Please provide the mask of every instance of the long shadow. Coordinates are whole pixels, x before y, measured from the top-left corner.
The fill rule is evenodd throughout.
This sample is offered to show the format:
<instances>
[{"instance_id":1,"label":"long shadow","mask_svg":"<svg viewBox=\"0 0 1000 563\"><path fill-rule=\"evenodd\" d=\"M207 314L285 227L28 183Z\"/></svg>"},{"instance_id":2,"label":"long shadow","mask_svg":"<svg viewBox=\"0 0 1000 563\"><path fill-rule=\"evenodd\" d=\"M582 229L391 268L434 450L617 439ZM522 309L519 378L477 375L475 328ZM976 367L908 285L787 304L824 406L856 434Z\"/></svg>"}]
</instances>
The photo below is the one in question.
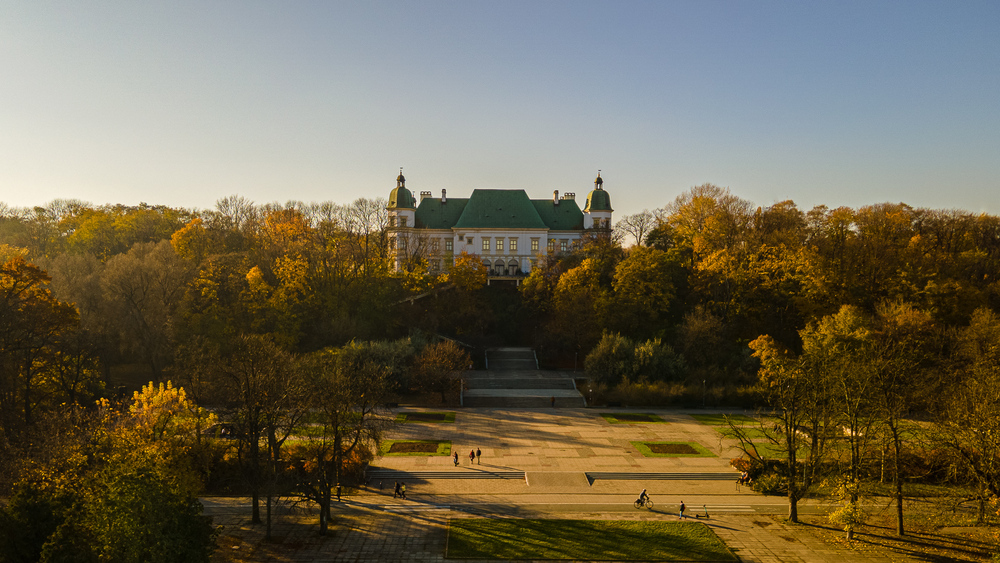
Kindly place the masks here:
<instances>
[{"instance_id":1,"label":"long shadow","mask_svg":"<svg viewBox=\"0 0 1000 563\"><path fill-rule=\"evenodd\" d=\"M924 561L940 562L963 561L967 560L939 554L928 553L928 549L937 549L955 552L977 558L985 557L991 554L993 547L990 543L974 540L921 532L911 533L905 536L897 536L892 532L888 532L893 528L877 526L866 526L865 529L855 533L855 542L880 547ZM801 522L800 525L839 534L844 533L840 528L808 522ZM886 530L885 534L870 533L867 529Z\"/></svg>"}]
</instances>

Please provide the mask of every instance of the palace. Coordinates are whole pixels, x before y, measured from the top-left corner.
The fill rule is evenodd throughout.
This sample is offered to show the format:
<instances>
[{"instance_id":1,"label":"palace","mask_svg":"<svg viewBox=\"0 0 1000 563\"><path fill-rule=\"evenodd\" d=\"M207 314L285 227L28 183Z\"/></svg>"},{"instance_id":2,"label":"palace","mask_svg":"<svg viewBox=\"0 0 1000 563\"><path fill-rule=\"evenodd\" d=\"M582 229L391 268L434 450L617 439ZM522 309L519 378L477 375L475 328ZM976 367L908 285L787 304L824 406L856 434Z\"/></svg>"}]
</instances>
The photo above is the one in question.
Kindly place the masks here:
<instances>
[{"instance_id":1,"label":"palace","mask_svg":"<svg viewBox=\"0 0 1000 563\"><path fill-rule=\"evenodd\" d=\"M419 202L406 187L402 172L397 179L397 186L391 192L387 206L391 255L396 271L406 269L408 263L416 259L426 259L432 272L444 271L454 263L454 257L464 251L479 256L492 278L519 278L527 275L536 264L539 257L568 251L578 246L587 232L610 233L613 208L599 172L583 209L578 206L574 193L568 192L560 196L556 190L551 199L530 199L524 190L475 189L469 198L448 198L444 189L439 199L427 191L420 191Z\"/></svg>"}]
</instances>

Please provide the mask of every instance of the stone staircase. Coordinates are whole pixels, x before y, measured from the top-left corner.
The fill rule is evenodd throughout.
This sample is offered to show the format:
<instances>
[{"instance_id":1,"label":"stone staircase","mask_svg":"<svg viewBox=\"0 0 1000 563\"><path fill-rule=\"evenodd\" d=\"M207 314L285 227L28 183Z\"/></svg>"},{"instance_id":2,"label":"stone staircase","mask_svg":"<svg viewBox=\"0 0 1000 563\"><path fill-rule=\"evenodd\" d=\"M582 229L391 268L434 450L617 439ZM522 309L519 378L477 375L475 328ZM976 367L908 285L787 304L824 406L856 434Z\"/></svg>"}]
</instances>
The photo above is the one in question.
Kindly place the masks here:
<instances>
[{"instance_id":1,"label":"stone staircase","mask_svg":"<svg viewBox=\"0 0 1000 563\"><path fill-rule=\"evenodd\" d=\"M462 404L469 407L515 408L586 407L584 397L576 388L572 373L539 370L534 351L528 348L498 348L488 350L486 354L486 370L469 371L463 374L464 384Z\"/></svg>"}]
</instances>

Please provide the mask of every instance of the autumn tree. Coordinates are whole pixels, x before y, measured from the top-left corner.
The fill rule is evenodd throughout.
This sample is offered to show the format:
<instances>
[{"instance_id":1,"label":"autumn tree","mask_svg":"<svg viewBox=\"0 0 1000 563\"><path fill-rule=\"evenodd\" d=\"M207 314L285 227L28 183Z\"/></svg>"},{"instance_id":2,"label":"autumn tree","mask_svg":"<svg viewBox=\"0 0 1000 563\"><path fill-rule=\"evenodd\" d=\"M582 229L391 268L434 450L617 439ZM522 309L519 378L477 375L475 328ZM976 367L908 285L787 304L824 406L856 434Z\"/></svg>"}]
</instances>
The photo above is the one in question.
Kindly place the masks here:
<instances>
[{"instance_id":1,"label":"autumn tree","mask_svg":"<svg viewBox=\"0 0 1000 563\"><path fill-rule=\"evenodd\" d=\"M122 347L139 357L149 366L152 377L158 379L163 369L172 358L172 325L191 273L189 268L176 254L169 242L164 240L157 243L139 243L126 253L118 255L108 260L106 269L101 273L101 286L109 303L111 319L118 330Z\"/></svg>"},{"instance_id":2,"label":"autumn tree","mask_svg":"<svg viewBox=\"0 0 1000 563\"><path fill-rule=\"evenodd\" d=\"M305 465L299 468L300 475L296 489L300 495L317 503L320 509L320 535L325 534L329 525L332 491L339 483L346 483L348 479L357 482L362 477L358 473L377 451L385 431L392 422L386 404L393 386L390 378L391 368L371 344L352 343L339 349L325 349L312 354L306 359L309 395L315 399L312 405L318 431L310 433L304 452L308 457Z\"/></svg>"},{"instance_id":3,"label":"autumn tree","mask_svg":"<svg viewBox=\"0 0 1000 563\"><path fill-rule=\"evenodd\" d=\"M795 356L773 339L765 334L749 344L760 364L758 387L765 402L757 437L732 424L746 452L761 463L765 460L755 442L762 441L781 454L782 477L786 489L789 509L788 518L791 522L798 522L798 502L819 483L827 449L826 442L833 424L829 383L814 358L807 355Z\"/></svg>"},{"instance_id":4,"label":"autumn tree","mask_svg":"<svg viewBox=\"0 0 1000 563\"><path fill-rule=\"evenodd\" d=\"M244 478L251 495L253 523L260 523L260 498L263 493L267 501L267 533L270 533L271 486L277 475L277 466L284 443L304 413L303 387L292 356L269 339L258 335L243 335L236 339L231 349L221 358L217 368L219 375L219 389L225 400L226 412L234 429L237 446L237 454Z\"/></svg>"},{"instance_id":5,"label":"autumn tree","mask_svg":"<svg viewBox=\"0 0 1000 563\"><path fill-rule=\"evenodd\" d=\"M426 345L416 358L413 368L413 381L418 389L430 392L437 392L441 394L442 403L446 402L448 392L455 390L460 382L458 375L471 366L471 359L468 353L452 340L443 340L438 342Z\"/></svg>"},{"instance_id":6,"label":"autumn tree","mask_svg":"<svg viewBox=\"0 0 1000 563\"><path fill-rule=\"evenodd\" d=\"M9 432L21 424L30 425L33 420L33 410L41 398L36 394L39 377L54 352L53 346L59 337L74 329L80 320L73 305L57 300L47 286L50 279L44 271L20 257L16 257L0 265L0 414L0 431Z\"/></svg>"}]
</instances>

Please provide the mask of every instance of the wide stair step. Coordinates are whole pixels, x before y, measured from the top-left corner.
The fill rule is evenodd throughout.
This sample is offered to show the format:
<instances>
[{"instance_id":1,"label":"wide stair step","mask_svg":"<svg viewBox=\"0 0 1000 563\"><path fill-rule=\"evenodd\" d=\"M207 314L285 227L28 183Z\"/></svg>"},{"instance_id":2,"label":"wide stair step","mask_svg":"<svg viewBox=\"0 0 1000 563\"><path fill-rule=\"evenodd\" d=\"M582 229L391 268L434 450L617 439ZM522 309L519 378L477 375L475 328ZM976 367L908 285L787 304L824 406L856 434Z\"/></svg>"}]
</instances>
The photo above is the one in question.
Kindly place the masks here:
<instances>
[{"instance_id":1,"label":"wide stair step","mask_svg":"<svg viewBox=\"0 0 1000 563\"><path fill-rule=\"evenodd\" d=\"M731 472L724 473L718 472L698 472L650 473L620 472L587 472L586 475L591 482L598 480L708 480L713 481L718 480L722 480L726 481L731 480L735 481L739 475Z\"/></svg>"},{"instance_id":2,"label":"wide stair step","mask_svg":"<svg viewBox=\"0 0 1000 563\"><path fill-rule=\"evenodd\" d=\"M575 389L573 381L567 378L503 378L481 377L469 377L465 379L466 388L471 389Z\"/></svg>"},{"instance_id":3,"label":"wide stair step","mask_svg":"<svg viewBox=\"0 0 1000 563\"><path fill-rule=\"evenodd\" d=\"M525 471L487 471L473 470L457 467L452 470L432 471L411 471L388 469L369 469L368 474L369 481L423 480L446 479L512 479L525 480Z\"/></svg>"}]
</instances>

